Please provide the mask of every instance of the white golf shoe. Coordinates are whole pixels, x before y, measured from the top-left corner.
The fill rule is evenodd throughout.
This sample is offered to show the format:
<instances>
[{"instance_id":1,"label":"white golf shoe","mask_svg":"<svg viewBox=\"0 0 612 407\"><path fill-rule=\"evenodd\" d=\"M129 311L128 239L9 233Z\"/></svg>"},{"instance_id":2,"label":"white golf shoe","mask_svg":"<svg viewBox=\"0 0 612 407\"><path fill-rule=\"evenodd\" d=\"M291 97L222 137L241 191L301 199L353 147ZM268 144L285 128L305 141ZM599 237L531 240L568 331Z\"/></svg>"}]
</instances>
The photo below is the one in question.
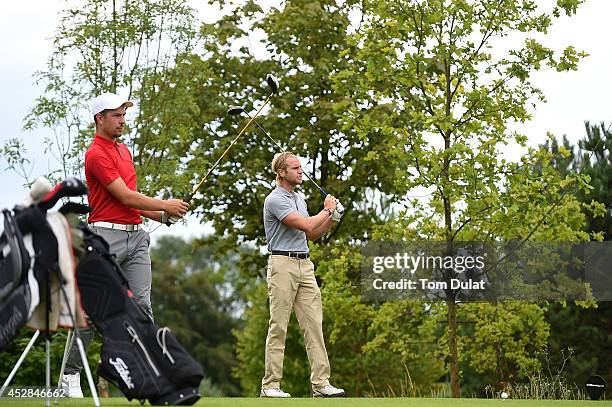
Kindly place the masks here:
<instances>
[{"instance_id":1,"label":"white golf shoe","mask_svg":"<svg viewBox=\"0 0 612 407\"><path fill-rule=\"evenodd\" d=\"M279 398L290 398L291 396L290 394L283 391L279 388L275 388L265 389L262 388L260 393L260 397Z\"/></svg>"},{"instance_id":2,"label":"white golf shoe","mask_svg":"<svg viewBox=\"0 0 612 407\"><path fill-rule=\"evenodd\" d=\"M64 374L62 378L60 387L65 391L65 396L72 398L84 398L81 388L80 383L80 373L76 373L74 374Z\"/></svg>"},{"instance_id":3,"label":"white golf shoe","mask_svg":"<svg viewBox=\"0 0 612 407\"><path fill-rule=\"evenodd\" d=\"M342 397L346 394L343 389L335 387L330 384L320 387L313 388L313 397Z\"/></svg>"}]
</instances>

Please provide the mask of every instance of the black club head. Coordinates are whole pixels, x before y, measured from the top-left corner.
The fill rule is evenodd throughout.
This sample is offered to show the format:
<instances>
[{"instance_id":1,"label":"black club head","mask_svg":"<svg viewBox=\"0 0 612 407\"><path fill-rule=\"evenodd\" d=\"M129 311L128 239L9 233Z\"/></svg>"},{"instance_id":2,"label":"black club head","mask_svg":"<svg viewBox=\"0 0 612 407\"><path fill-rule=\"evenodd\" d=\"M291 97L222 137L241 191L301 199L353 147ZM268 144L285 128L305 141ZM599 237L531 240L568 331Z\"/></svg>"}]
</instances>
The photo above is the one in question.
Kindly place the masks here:
<instances>
[{"instance_id":1,"label":"black club head","mask_svg":"<svg viewBox=\"0 0 612 407\"><path fill-rule=\"evenodd\" d=\"M233 106L229 108L227 112L228 115L239 115L246 111L243 108L239 106Z\"/></svg>"},{"instance_id":2,"label":"black club head","mask_svg":"<svg viewBox=\"0 0 612 407\"><path fill-rule=\"evenodd\" d=\"M606 384L605 380L601 376L593 375L588 378L586 384L586 390L591 400L599 400L603 393L605 392Z\"/></svg>"},{"instance_id":3,"label":"black club head","mask_svg":"<svg viewBox=\"0 0 612 407\"><path fill-rule=\"evenodd\" d=\"M267 83L270 88L274 94L278 94L279 84L278 80L274 75L270 74L268 74L266 78Z\"/></svg>"}]
</instances>

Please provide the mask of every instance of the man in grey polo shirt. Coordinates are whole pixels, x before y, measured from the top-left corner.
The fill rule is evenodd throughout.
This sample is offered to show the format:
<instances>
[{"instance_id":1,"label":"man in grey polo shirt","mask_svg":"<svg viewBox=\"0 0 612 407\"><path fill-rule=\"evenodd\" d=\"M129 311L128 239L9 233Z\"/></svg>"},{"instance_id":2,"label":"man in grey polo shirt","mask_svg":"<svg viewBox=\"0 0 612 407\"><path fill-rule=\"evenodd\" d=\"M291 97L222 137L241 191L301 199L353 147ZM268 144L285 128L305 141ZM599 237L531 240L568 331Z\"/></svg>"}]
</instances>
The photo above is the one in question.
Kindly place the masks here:
<instances>
[{"instance_id":1,"label":"man in grey polo shirt","mask_svg":"<svg viewBox=\"0 0 612 407\"><path fill-rule=\"evenodd\" d=\"M270 318L265 353L265 372L262 382L260 397L291 397L280 389L280 383L282 376L284 351L287 328L292 309L294 309L300 326L304 333L304 339L311 371L310 379L313 397L336 397L344 395L344 390L332 386L329 381L330 373L330 366L325 345L322 327L322 309L321 294L314 275L314 265L309 259L307 239L317 240L331 228L334 222L341 219L336 211L337 200L329 194L324 200L324 209L314 216L309 216L304 198L293 191L302 181L302 171L299 159L291 153L286 152L275 155L271 168L276 174L277 187L266 198L263 211L265 234L271 254L268 261L267 277L270 311Z\"/></svg>"}]
</instances>

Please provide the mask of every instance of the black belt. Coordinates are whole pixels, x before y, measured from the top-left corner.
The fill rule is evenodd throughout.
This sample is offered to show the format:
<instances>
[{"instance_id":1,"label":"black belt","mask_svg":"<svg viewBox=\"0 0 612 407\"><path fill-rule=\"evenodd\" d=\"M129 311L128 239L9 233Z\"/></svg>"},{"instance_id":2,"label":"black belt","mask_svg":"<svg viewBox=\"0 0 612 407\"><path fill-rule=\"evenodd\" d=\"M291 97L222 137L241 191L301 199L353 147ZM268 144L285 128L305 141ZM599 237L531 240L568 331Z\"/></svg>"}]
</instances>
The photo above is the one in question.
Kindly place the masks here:
<instances>
[{"instance_id":1,"label":"black belt","mask_svg":"<svg viewBox=\"0 0 612 407\"><path fill-rule=\"evenodd\" d=\"M273 255L281 255L290 257L294 257L300 259L304 259L309 258L309 253L305 252L298 252L280 251L274 250L270 253Z\"/></svg>"}]
</instances>

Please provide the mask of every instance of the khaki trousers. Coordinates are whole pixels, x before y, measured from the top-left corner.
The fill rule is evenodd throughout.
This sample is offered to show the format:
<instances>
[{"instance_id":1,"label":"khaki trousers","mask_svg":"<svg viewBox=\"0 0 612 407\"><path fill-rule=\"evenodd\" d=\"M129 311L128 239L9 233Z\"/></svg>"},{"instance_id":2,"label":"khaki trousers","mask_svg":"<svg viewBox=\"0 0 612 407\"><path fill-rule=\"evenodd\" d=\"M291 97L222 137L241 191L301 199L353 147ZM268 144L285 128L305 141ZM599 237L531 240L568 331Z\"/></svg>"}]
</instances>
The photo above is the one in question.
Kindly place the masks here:
<instances>
[{"instance_id":1,"label":"khaki trousers","mask_svg":"<svg viewBox=\"0 0 612 407\"><path fill-rule=\"evenodd\" d=\"M320 290L315 280L313 263L308 259L300 259L279 255L271 255L268 260L267 275L267 281L270 311L270 319L265 351L265 373L262 383L262 389L279 388L282 377L285 342L288 324L292 309L295 309L299 325L304 334L304 340L311 371L310 380L313 387L319 387L329 384L330 366L325 346L322 325L322 304Z\"/></svg>"}]
</instances>

